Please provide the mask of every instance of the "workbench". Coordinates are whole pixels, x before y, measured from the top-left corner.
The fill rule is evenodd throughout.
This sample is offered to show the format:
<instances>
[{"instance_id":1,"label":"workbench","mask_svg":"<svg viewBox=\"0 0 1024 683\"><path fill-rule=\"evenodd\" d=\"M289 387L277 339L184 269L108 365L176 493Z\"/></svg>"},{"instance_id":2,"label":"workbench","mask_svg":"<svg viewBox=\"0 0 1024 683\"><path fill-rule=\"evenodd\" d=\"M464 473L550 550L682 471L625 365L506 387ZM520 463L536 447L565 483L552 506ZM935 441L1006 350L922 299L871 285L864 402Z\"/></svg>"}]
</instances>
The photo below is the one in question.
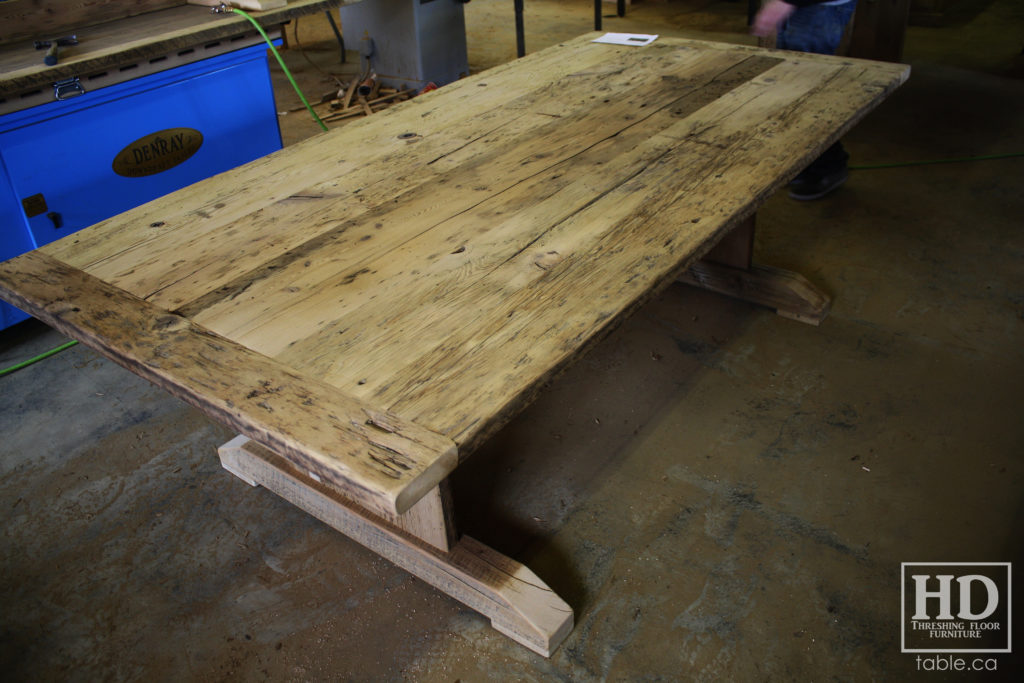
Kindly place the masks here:
<instances>
[{"instance_id":1,"label":"workbench","mask_svg":"<svg viewBox=\"0 0 1024 683\"><path fill-rule=\"evenodd\" d=\"M180 51L190 50L251 32L252 27L248 20L234 13L213 14L207 6L187 4L187 0L95 0L89 3L68 3L61 0L7 0L0 4L0 101L24 95L42 87L48 89L53 82L76 77L84 81L110 70L120 70L127 66L144 71L152 58L165 58ZM251 13L263 27L275 27L301 16L332 10L347 0L289 0L285 6ZM49 66L43 63L42 53L33 47L34 40L54 38L72 34L77 36L80 44L61 49L57 65Z\"/></svg>"},{"instance_id":2,"label":"workbench","mask_svg":"<svg viewBox=\"0 0 1024 683\"><path fill-rule=\"evenodd\" d=\"M593 33L479 74L174 193L0 265L0 296L206 412L242 435L219 450L223 466L251 484L265 486L491 619L492 626L545 656L572 630L573 610L527 567L454 530L448 475L527 404L560 372L653 295L681 278L767 304L792 317L818 323L827 311L828 297L795 273L750 264L751 217L760 204L906 79L909 67L664 37L643 48L595 43Z\"/></svg>"}]
</instances>

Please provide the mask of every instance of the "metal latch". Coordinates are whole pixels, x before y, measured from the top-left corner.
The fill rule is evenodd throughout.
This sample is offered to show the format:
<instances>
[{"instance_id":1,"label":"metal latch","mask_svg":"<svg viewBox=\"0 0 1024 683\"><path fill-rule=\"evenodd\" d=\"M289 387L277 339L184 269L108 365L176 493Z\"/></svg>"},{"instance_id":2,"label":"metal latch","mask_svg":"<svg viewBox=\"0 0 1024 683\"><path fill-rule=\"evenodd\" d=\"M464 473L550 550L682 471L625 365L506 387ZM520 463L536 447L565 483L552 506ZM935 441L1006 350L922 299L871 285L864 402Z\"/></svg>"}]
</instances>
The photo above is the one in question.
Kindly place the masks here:
<instances>
[{"instance_id":1,"label":"metal latch","mask_svg":"<svg viewBox=\"0 0 1024 683\"><path fill-rule=\"evenodd\" d=\"M80 82L79 77L74 77L58 81L53 84L55 99L62 101L85 94L86 92Z\"/></svg>"}]
</instances>

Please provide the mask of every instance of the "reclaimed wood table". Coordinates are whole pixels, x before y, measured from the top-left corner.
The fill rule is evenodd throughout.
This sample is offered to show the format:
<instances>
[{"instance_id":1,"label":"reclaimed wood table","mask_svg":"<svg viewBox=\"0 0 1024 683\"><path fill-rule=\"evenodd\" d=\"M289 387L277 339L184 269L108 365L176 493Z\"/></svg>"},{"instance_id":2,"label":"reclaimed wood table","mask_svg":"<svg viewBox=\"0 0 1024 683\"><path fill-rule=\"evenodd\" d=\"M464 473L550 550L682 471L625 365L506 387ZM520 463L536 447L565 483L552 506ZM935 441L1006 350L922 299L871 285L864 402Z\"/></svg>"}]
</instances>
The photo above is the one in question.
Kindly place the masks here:
<instances>
[{"instance_id":1,"label":"reclaimed wood table","mask_svg":"<svg viewBox=\"0 0 1024 683\"><path fill-rule=\"evenodd\" d=\"M661 39L643 48L593 43L589 34L451 85L174 193L0 265L0 295L242 433L219 452L225 467L255 486L260 483L491 619L493 627L547 656L572 629L572 609L525 566L454 530L446 478L457 465L526 405L555 375L659 290L681 278L773 305L793 317L818 321L829 300L793 273L749 266L750 216L765 199L907 78L909 67L690 40ZM725 265L700 260L724 238L733 245Z\"/></svg>"}]
</instances>

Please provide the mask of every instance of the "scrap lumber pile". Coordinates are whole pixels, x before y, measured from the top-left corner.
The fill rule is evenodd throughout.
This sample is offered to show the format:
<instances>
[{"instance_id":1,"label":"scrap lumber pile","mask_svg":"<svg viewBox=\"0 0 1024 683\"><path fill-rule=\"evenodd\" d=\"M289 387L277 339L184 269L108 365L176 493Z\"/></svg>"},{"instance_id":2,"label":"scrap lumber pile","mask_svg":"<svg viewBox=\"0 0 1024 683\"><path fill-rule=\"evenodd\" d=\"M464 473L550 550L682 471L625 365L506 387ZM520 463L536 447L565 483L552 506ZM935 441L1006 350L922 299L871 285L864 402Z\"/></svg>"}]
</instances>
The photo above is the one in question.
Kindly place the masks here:
<instances>
[{"instance_id":1,"label":"scrap lumber pile","mask_svg":"<svg viewBox=\"0 0 1024 683\"><path fill-rule=\"evenodd\" d=\"M343 121L350 118L370 116L396 103L410 99L426 91L436 89L433 83L418 91L404 88L398 89L384 86L373 78L355 77L347 83L338 80L339 89L323 94L319 99L312 101L312 107L322 121L326 123ZM305 110L305 105L278 112L281 116Z\"/></svg>"},{"instance_id":2,"label":"scrap lumber pile","mask_svg":"<svg viewBox=\"0 0 1024 683\"><path fill-rule=\"evenodd\" d=\"M324 97L320 102L325 103L329 102L331 112L321 117L325 122L335 121L358 116L369 116L393 104L413 97L418 92L411 90L382 87L379 81L371 77L365 79L353 78L346 87Z\"/></svg>"}]
</instances>

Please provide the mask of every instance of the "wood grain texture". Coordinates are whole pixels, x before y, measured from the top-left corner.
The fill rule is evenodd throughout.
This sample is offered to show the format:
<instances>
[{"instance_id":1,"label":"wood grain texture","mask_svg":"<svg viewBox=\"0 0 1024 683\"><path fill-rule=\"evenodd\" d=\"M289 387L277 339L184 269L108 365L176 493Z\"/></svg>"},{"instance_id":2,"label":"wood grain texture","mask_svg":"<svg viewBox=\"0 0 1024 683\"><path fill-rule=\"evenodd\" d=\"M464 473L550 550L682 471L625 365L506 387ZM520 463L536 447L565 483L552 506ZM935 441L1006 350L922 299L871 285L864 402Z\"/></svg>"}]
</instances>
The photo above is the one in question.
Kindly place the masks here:
<instances>
[{"instance_id":1,"label":"wood grain texture","mask_svg":"<svg viewBox=\"0 0 1024 683\"><path fill-rule=\"evenodd\" d=\"M695 263L679 280L689 284L771 308L781 316L819 326L827 316L831 306L831 298L798 273L769 266L753 265L743 268L738 268L707 261Z\"/></svg>"},{"instance_id":2,"label":"wood grain texture","mask_svg":"<svg viewBox=\"0 0 1024 683\"><path fill-rule=\"evenodd\" d=\"M250 32L253 28L245 18L235 14L211 14L208 8L185 4L183 0L163 9L107 20L77 30L73 24L56 34L77 33L79 45L62 49L59 64L52 66L43 65L41 54L33 48L32 38L52 38L48 29L46 36L33 34L26 39L0 45L0 97L48 86L56 80L92 74L161 56L180 50ZM298 16L325 11L345 4L346 0L291 0L286 6L257 13L254 17L264 27L276 26ZM32 0L14 0L15 4L28 2ZM9 3L0 1L0 10Z\"/></svg>"},{"instance_id":3,"label":"wood grain texture","mask_svg":"<svg viewBox=\"0 0 1024 683\"><path fill-rule=\"evenodd\" d=\"M745 270L750 268L752 261L756 223L756 214L751 216L728 233L705 255L704 260Z\"/></svg>"},{"instance_id":4,"label":"wood grain texture","mask_svg":"<svg viewBox=\"0 0 1024 683\"><path fill-rule=\"evenodd\" d=\"M383 520L409 534L443 552L449 552L456 544L458 540L452 505L450 488L447 481L443 482L425 495L404 513L395 515L383 511L378 513ZM223 467L252 486L259 486L258 482L249 475L245 462L252 456L269 459L272 454L269 450L241 434L217 449ZM320 481L324 487L331 490L334 496L348 499L344 491L331 486L329 482ZM349 499L353 505L358 503Z\"/></svg>"},{"instance_id":5,"label":"wood grain texture","mask_svg":"<svg viewBox=\"0 0 1024 683\"><path fill-rule=\"evenodd\" d=\"M48 39L76 33L89 26L184 4L186 0L6 0L0 3L0 44L20 40Z\"/></svg>"},{"instance_id":6,"label":"wood grain texture","mask_svg":"<svg viewBox=\"0 0 1024 683\"><path fill-rule=\"evenodd\" d=\"M573 626L573 610L555 593L529 568L467 536L461 537L449 552L443 552L381 518L359 508L329 488L307 477L286 460L263 448L242 447L233 451L228 469L248 483L261 485L364 546L490 619L493 628L547 658L569 634Z\"/></svg>"},{"instance_id":7,"label":"wood grain texture","mask_svg":"<svg viewBox=\"0 0 1024 683\"><path fill-rule=\"evenodd\" d=\"M71 334L116 362L253 439L283 453L311 476L331 483L368 508L390 514L402 514L452 472L457 460L455 446L450 440L383 411L376 410L311 377L296 372L179 317L34 251L0 264L0 288L14 304L60 330Z\"/></svg>"},{"instance_id":8,"label":"wood grain texture","mask_svg":"<svg viewBox=\"0 0 1024 683\"><path fill-rule=\"evenodd\" d=\"M680 39L662 39L643 49L591 43L589 35L479 74L167 196L44 247L41 251L130 295L363 403L379 407L453 441L464 458L531 400L554 376L739 225L769 196L904 81L908 67Z\"/></svg>"}]
</instances>

